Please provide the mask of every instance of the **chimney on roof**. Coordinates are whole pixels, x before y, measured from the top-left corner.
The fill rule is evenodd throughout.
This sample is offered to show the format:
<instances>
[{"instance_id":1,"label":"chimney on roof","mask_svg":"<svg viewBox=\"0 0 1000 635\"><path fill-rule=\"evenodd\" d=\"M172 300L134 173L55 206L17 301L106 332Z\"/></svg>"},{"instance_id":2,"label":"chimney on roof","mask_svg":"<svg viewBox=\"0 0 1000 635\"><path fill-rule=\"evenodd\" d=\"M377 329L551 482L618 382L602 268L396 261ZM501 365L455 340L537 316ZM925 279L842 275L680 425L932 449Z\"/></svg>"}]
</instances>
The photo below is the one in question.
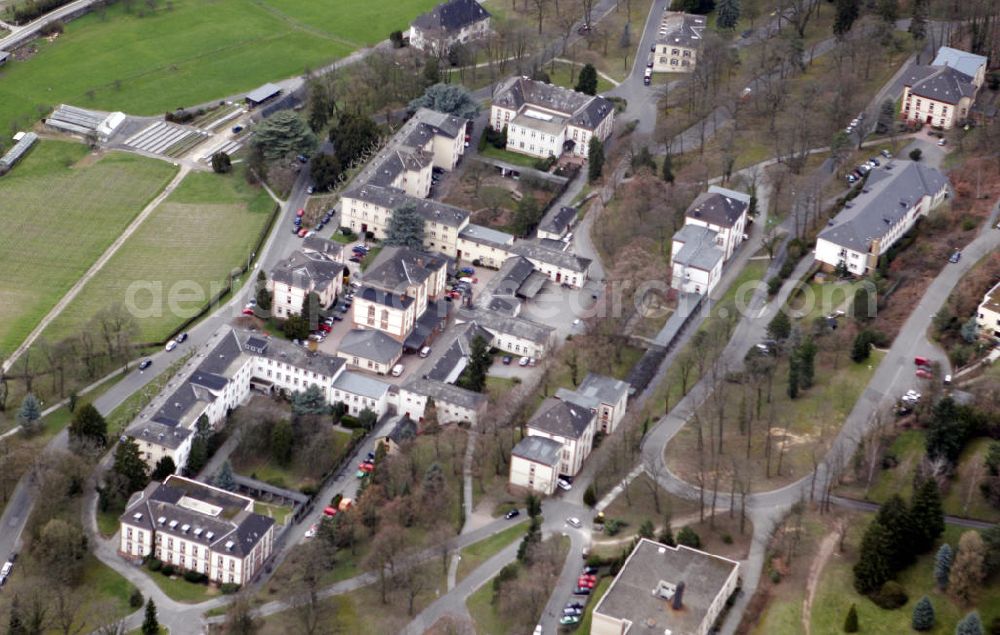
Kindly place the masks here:
<instances>
[{"instance_id":1,"label":"chimney on roof","mask_svg":"<svg viewBox=\"0 0 1000 635\"><path fill-rule=\"evenodd\" d=\"M671 606L674 611L683 609L683 595L685 588L685 581L680 581L677 585L673 597Z\"/></svg>"}]
</instances>

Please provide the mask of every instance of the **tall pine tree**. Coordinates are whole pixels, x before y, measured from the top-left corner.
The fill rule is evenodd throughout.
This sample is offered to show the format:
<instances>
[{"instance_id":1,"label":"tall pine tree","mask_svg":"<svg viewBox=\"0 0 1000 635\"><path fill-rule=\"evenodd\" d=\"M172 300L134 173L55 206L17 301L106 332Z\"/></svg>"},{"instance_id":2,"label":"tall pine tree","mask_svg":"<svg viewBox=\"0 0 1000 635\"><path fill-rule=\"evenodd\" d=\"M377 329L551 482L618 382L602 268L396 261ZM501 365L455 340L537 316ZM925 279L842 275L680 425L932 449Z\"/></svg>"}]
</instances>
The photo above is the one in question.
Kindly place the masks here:
<instances>
[{"instance_id":1,"label":"tall pine tree","mask_svg":"<svg viewBox=\"0 0 1000 635\"><path fill-rule=\"evenodd\" d=\"M145 610L145 616L141 628L142 635L158 635L160 627L158 621L156 607L154 601L150 598L147 602Z\"/></svg>"},{"instance_id":2,"label":"tall pine tree","mask_svg":"<svg viewBox=\"0 0 1000 635\"><path fill-rule=\"evenodd\" d=\"M948 543L943 543L935 555L934 576L937 587L941 590L947 589L952 564L954 560L954 552L952 548Z\"/></svg>"},{"instance_id":3,"label":"tall pine tree","mask_svg":"<svg viewBox=\"0 0 1000 635\"><path fill-rule=\"evenodd\" d=\"M965 616L958 624L955 631L955 635L983 635L983 628L980 617L977 611L972 611Z\"/></svg>"},{"instance_id":4,"label":"tall pine tree","mask_svg":"<svg viewBox=\"0 0 1000 635\"><path fill-rule=\"evenodd\" d=\"M919 553L925 553L931 549L944 530L944 516L936 479L926 478L917 486L912 498L910 514L912 518L914 531L914 549Z\"/></svg>"},{"instance_id":5,"label":"tall pine tree","mask_svg":"<svg viewBox=\"0 0 1000 635\"><path fill-rule=\"evenodd\" d=\"M915 531L913 519L906 504L899 495L893 495L881 506L875 520L885 528L888 541L887 545L886 556L892 572L897 572L914 561L913 543L915 536Z\"/></svg>"},{"instance_id":6,"label":"tall pine tree","mask_svg":"<svg viewBox=\"0 0 1000 635\"><path fill-rule=\"evenodd\" d=\"M418 213L415 205L409 201L394 210L387 229L386 237L382 244L386 246L401 246L419 250L423 248L424 240L424 220Z\"/></svg>"},{"instance_id":7,"label":"tall pine tree","mask_svg":"<svg viewBox=\"0 0 1000 635\"><path fill-rule=\"evenodd\" d=\"M597 95L598 77L596 69L592 64L588 63L581 68L575 90L588 95Z\"/></svg>"},{"instance_id":8,"label":"tall pine tree","mask_svg":"<svg viewBox=\"0 0 1000 635\"><path fill-rule=\"evenodd\" d=\"M854 579L852 584L858 593L866 595L878 591L886 581L890 579L892 574L887 553L890 544L888 534L885 527L876 519L871 522L866 530L861 543L858 561L853 568Z\"/></svg>"},{"instance_id":9,"label":"tall pine tree","mask_svg":"<svg viewBox=\"0 0 1000 635\"><path fill-rule=\"evenodd\" d=\"M735 28L741 14L741 9L740 0L719 0L716 6L717 14L716 22L719 29L723 29L730 30Z\"/></svg>"},{"instance_id":10,"label":"tall pine tree","mask_svg":"<svg viewBox=\"0 0 1000 635\"><path fill-rule=\"evenodd\" d=\"M592 182L600 178L603 172L604 157L603 144L596 136L592 136L589 142L588 153L588 180Z\"/></svg>"},{"instance_id":11,"label":"tall pine tree","mask_svg":"<svg viewBox=\"0 0 1000 635\"><path fill-rule=\"evenodd\" d=\"M911 624L913 629L917 631L928 631L933 628L935 621L935 613L930 599L925 594L917 603L914 607Z\"/></svg>"},{"instance_id":12,"label":"tall pine tree","mask_svg":"<svg viewBox=\"0 0 1000 635\"><path fill-rule=\"evenodd\" d=\"M860 0L835 0L835 19L833 27L833 31L838 39L842 39L851 29L854 23L860 15Z\"/></svg>"},{"instance_id":13,"label":"tall pine tree","mask_svg":"<svg viewBox=\"0 0 1000 635\"><path fill-rule=\"evenodd\" d=\"M929 0L912 0L911 7L911 20L909 28L909 32L915 40L921 41L926 38L929 7Z\"/></svg>"}]
</instances>

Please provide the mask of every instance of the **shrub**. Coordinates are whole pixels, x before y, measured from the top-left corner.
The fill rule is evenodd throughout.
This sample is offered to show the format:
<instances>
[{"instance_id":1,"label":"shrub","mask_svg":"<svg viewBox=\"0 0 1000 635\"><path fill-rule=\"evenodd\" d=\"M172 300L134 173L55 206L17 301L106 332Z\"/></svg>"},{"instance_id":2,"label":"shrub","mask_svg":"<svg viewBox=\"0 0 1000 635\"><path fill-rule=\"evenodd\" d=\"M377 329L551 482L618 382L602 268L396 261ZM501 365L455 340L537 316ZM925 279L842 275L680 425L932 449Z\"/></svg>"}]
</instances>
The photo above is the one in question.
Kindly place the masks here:
<instances>
[{"instance_id":1,"label":"shrub","mask_svg":"<svg viewBox=\"0 0 1000 635\"><path fill-rule=\"evenodd\" d=\"M722 541L726 544L728 545L733 543L733 539L730 533L724 533L722 536Z\"/></svg>"},{"instance_id":2,"label":"shrub","mask_svg":"<svg viewBox=\"0 0 1000 635\"><path fill-rule=\"evenodd\" d=\"M160 570L163 575L169 577L174 575L175 569L174 565L170 564L164 564Z\"/></svg>"},{"instance_id":3,"label":"shrub","mask_svg":"<svg viewBox=\"0 0 1000 635\"><path fill-rule=\"evenodd\" d=\"M894 610L906 604L908 597L904 589L899 583L890 580L883 585L871 598L874 603L880 607L887 610Z\"/></svg>"},{"instance_id":4,"label":"shrub","mask_svg":"<svg viewBox=\"0 0 1000 635\"><path fill-rule=\"evenodd\" d=\"M845 619L843 630L847 633L855 633L859 631L858 617L855 604L852 603Z\"/></svg>"},{"instance_id":5,"label":"shrub","mask_svg":"<svg viewBox=\"0 0 1000 635\"><path fill-rule=\"evenodd\" d=\"M589 484L584 493L583 500L584 504L592 508L597 502L596 492L593 484Z\"/></svg>"},{"instance_id":6,"label":"shrub","mask_svg":"<svg viewBox=\"0 0 1000 635\"><path fill-rule=\"evenodd\" d=\"M130 596L129 601L130 607L135 608L141 608L144 603L144 599L142 593L136 588Z\"/></svg>"},{"instance_id":7,"label":"shrub","mask_svg":"<svg viewBox=\"0 0 1000 635\"><path fill-rule=\"evenodd\" d=\"M240 585L235 583L225 583L220 586L220 591L224 594L229 595L237 593L240 589Z\"/></svg>"},{"instance_id":8,"label":"shrub","mask_svg":"<svg viewBox=\"0 0 1000 635\"><path fill-rule=\"evenodd\" d=\"M155 572L160 570L163 565L162 561L156 558L150 558L148 561L148 567L151 571Z\"/></svg>"},{"instance_id":9,"label":"shrub","mask_svg":"<svg viewBox=\"0 0 1000 635\"><path fill-rule=\"evenodd\" d=\"M616 519L606 519L604 525L604 529L605 533L609 536L614 536L622 529L623 523Z\"/></svg>"},{"instance_id":10,"label":"shrub","mask_svg":"<svg viewBox=\"0 0 1000 635\"><path fill-rule=\"evenodd\" d=\"M773 584L777 584L781 582L782 577L779 571L775 569L772 569L769 574L770 579Z\"/></svg>"},{"instance_id":11,"label":"shrub","mask_svg":"<svg viewBox=\"0 0 1000 635\"><path fill-rule=\"evenodd\" d=\"M204 574L193 570L189 570L184 572L184 578L187 582L198 584L203 583L207 581L207 576Z\"/></svg>"},{"instance_id":12,"label":"shrub","mask_svg":"<svg viewBox=\"0 0 1000 635\"><path fill-rule=\"evenodd\" d=\"M678 544L694 548L701 548L702 543L699 535L689 526L685 526L676 534L676 540Z\"/></svg>"}]
</instances>

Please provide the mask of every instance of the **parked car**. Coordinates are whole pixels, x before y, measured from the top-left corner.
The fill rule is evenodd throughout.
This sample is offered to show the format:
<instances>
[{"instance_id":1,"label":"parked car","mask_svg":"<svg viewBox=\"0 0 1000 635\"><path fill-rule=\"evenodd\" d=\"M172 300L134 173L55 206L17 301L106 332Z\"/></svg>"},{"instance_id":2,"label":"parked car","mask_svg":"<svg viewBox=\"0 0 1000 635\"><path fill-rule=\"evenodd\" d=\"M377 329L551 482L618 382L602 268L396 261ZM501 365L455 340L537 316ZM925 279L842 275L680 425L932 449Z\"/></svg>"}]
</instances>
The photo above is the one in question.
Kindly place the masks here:
<instances>
[{"instance_id":1,"label":"parked car","mask_svg":"<svg viewBox=\"0 0 1000 635\"><path fill-rule=\"evenodd\" d=\"M403 373L405 368L403 364L396 364L391 370L391 375L394 377L400 377Z\"/></svg>"},{"instance_id":2,"label":"parked car","mask_svg":"<svg viewBox=\"0 0 1000 635\"><path fill-rule=\"evenodd\" d=\"M950 374L945 374L943 379L943 383L946 385L950 385L952 382L952 375Z\"/></svg>"},{"instance_id":3,"label":"parked car","mask_svg":"<svg viewBox=\"0 0 1000 635\"><path fill-rule=\"evenodd\" d=\"M184 343L188 338L188 333L186 332L182 332L176 336L175 341L179 344Z\"/></svg>"},{"instance_id":4,"label":"parked car","mask_svg":"<svg viewBox=\"0 0 1000 635\"><path fill-rule=\"evenodd\" d=\"M332 331L332 325L328 324L324 322L324 323L320 324L318 328L325 333L328 333Z\"/></svg>"},{"instance_id":5,"label":"parked car","mask_svg":"<svg viewBox=\"0 0 1000 635\"><path fill-rule=\"evenodd\" d=\"M531 357L529 358L528 359L528 367L532 367L536 366L537 362L535 358Z\"/></svg>"},{"instance_id":6,"label":"parked car","mask_svg":"<svg viewBox=\"0 0 1000 635\"><path fill-rule=\"evenodd\" d=\"M432 350L430 346L425 346L419 351L418 356L421 358L427 358Z\"/></svg>"},{"instance_id":7,"label":"parked car","mask_svg":"<svg viewBox=\"0 0 1000 635\"><path fill-rule=\"evenodd\" d=\"M572 625L576 624L580 622L580 616L576 615L565 615L559 619L560 625Z\"/></svg>"},{"instance_id":8,"label":"parked car","mask_svg":"<svg viewBox=\"0 0 1000 635\"><path fill-rule=\"evenodd\" d=\"M574 595L590 595L592 589L584 587L576 587L573 592Z\"/></svg>"},{"instance_id":9,"label":"parked car","mask_svg":"<svg viewBox=\"0 0 1000 635\"><path fill-rule=\"evenodd\" d=\"M232 127L232 131L235 135L239 133L244 129L242 125L237 125Z\"/></svg>"},{"instance_id":10,"label":"parked car","mask_svg":"<svg viewBox=\"0 0 1000 635\"><path fill-rule=\"evenodd\" d=\"M362 259L362 258L358 256L353 256L349 258L349 262L360 263Z\"/></svg>"},{"instance_id":11,"label":"parked car","mask_svg":"<svg viewBox=\"0 0 1000 635\"><path fill-rule=\"evenodd\" d=\"M946 139L942 137L937 143L938 146L942 146L946 145Z\"/></svg>"},{"instance_id":12,"label":"parked car","mask_svg":"<svg viewBox=\"0 0 1000 635\"><path fill-rule=\"evenodd\" d=\"M254 315L254 311L253 308L249 307L245 307L241 312L243 315L252 316Z\"/></svg>"},{"instance_id":13,"label":"parked car","mask_svg":"<svg viewBox=\"0 0 1000 635\"><path fill-rule=\"evenodd\" d=\"M505 519L509 520L516 517L520 514L519 510L515 508L508 511L505 515Z\"/></svg>"},{"instance_id":14,"label":"parked car","mask_svg":"<svg viewBox=\"0 0 1000 635\"><path fill-rule=\"evenodd\" d=\"M956 250L950 255L949 260L950 263L957 263L960 261L961 257L961 252Z\"/></svg>"},{"instance_id":15,"label":"parked car","mask_svg":"<svg viewBox=\"0 0 1000 635\"><path fill-rule=\"evenodd\" d=\"M933 374L929 371L923 368L918 368L915 373L917 377L924 379L933 379Z\"/></svg>"},{"instance_id":16,"label":"parked car","mask_svg":"<svg viewBox=\"0 0 1000 635\"><path fill-rule=\"evenodd\" d=\"M167 352L169 352L173 350L177 347L177 342L173 340L171 340L166 343L165 350Z\"/></svg>"},{"instance_id":17,"label":"parked car","mask_svg":"<svg viewBox=\"0 0 1000 635\"><path fill-rule=\"evenodd\" d=\"M582 524L579 518L574 517L570 517L566 519L566 524L567 524L575 528L581 528Z\"/></svg>"},{"instance_id":18,"label":"parked car","mask_svg":"<svg viewBox=\"0 0 1000 635\"><path fill-rule=\"evenodd\" d=\"M880 153L883 157L887 159L891 159L893 155L887 150L883 148L880 152Z\"/></svg>"},{"instance_id":19,"label":"parked car","mask_svg":"<svg viewBox=\"0 0 1000 635\"><path fill-rule=\"evenodd\" d=\"M304 539L309 539L313 538L316 534L318 529L318 524L312 524L307 530L304 535Z\"/></svg>"},{"instance_id":20,"label":"parked car","mask_svg":"<svg viewBox=\"0 0 1000 635\"><path fill-rule=\"evenodd\" d=\"M506 355L502 357L502 363L505 365L510 365L512 361L512 357L508 355Z\"/></svg>"},{"instance_id":21,"label":"parked car","mask_svg":"<svg viewBox=\"0 0 1000 635\"><path fill-rule=\"evenodd\" d=\"M147 358L146 358L139 363L138 367L140 371L142 371L150 367L153 363L151 359Z\"/></svg>"},{"instance_id":22,"label":"parked car","mask_svg":"<svg viewBox=\"0 0 1000 635\"><path fill-rule=\"evenodd\" d=\"M598 567L587 565L585 565L583 569L583 573L589 575L595 575L598 571Z\"/></svg>"},{"instance_id":23,"label":"parked car","mask_svg":"<svg viewBox=\"0 0 1000 635\"><path fill-rule=\"evenodd\" d=\"M526 367L528 364L529 357L521 357L518 362L518 365L522 367Z\"/></svg>"},{"instance_id":24,"label":"parked car","mask_svg":"<svg viewBox=\"0 0 1000 635\"><path fill-rule=\"evenodd\" d=\"M572 485L567 481L561 478L557 480L557 486L564 491L568 491L572 489Z\"/></svg>"},{"instance_id":25,"label":"parked car","mask_svg":"<svg viewBox=\"0 0 1000 635\"><path fill-rule=\"evenodd\" d=\"M563 616L577 616L583 613L582 609L570 607L568 606L563 609Z\"/></svg>"},{"instance_id":26,"label":"parked car","mask_svg":"<svg viewBox=\"0 0 1000 635\"><path fill-rule=\"evenodd\" d=\"M296 212L296 216L300 218L304 216L305 212L303 208L299 208Z\"/></svg>"}]
</instances>

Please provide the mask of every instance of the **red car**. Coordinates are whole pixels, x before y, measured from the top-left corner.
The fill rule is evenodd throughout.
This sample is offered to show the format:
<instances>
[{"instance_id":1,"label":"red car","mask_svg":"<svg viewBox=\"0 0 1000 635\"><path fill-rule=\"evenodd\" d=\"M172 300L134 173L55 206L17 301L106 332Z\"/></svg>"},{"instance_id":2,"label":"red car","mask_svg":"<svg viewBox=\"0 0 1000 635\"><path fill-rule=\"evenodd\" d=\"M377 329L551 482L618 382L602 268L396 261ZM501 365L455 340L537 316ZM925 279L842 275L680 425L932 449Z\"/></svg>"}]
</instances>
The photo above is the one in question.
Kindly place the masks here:
<instances>
[{"instance_id":1,"label":"red car","mask_svg":"<svg viewBox=\"0 0 1000 635\"><path fill-rule=\"evenodd\" d=\"M322 331L328 333L332 331L332 326L324 323L319 325L318 329Z\"/></svg>"},{"instance_id":2,"label":"red car","mask_svg":"<svg viewBox=\"0 0 1000 635\"><path fill-rule=\"evenodd\" d=\"M304 213L304 209L301 208L297 210L296 215L298 217L303 217L305 212Z\"/></svg>"},{"instance_id":3,"label":"red car","mask_svg":"<svg viewBox=\"0 0 1000 635\"><path fill-rule=\"evenodd\" d=\"M915 371L916 376L923 379L932 379L933 375L930 371L923 369L925 368L921 368Z\"/></svg>"},{"instance_id":4,"label":"red car","mask_svg":"<svg viewBox=\"0 0 1000 635\"><path fill-rule=\"evenodd\" d=\"M304 238L308 232L308 230L304 228L297 233L300 238Z\"/></svg>"},{"instance_id":5,"label":"red car","mask_svg":"<svg viewBox=\"0 0 1000 635\"><path fill-rule=\"evenodd\" d=\"M359 464L359 470L363 472L369 473L374 470L374 464L366 461Z\"/></svg>"},{"instance_id":6,"label":"red car","mask_svg":"<svg viewBox=\"0 0 1000 635\"><path fill-rule=\"evenodd\" d=\"M337 514L337 510L332 507L326 507L323 512L325 516L332 517L336 515Z\"/></svg>"},{"instance_id":7,"label":"red car","mask_svg":"<svg viewBox=\"0 0 1000 635\"><path fill-rule=\"evenodd\" d=\"M594 589L595 585L595 581L583 578L580 578L577 584L578 588Z\"/></svg>"},{"instance_id":8,"label":"red car","mask_svg":"<svg viewBox=\"0 0 1000 635\"><path fill-rule=\"evenodd\" d=\"M251 307L247 307L242 310L242 314L245 315L252 316L254 315L254 311Z\"/></svg>"}]
</instances>

